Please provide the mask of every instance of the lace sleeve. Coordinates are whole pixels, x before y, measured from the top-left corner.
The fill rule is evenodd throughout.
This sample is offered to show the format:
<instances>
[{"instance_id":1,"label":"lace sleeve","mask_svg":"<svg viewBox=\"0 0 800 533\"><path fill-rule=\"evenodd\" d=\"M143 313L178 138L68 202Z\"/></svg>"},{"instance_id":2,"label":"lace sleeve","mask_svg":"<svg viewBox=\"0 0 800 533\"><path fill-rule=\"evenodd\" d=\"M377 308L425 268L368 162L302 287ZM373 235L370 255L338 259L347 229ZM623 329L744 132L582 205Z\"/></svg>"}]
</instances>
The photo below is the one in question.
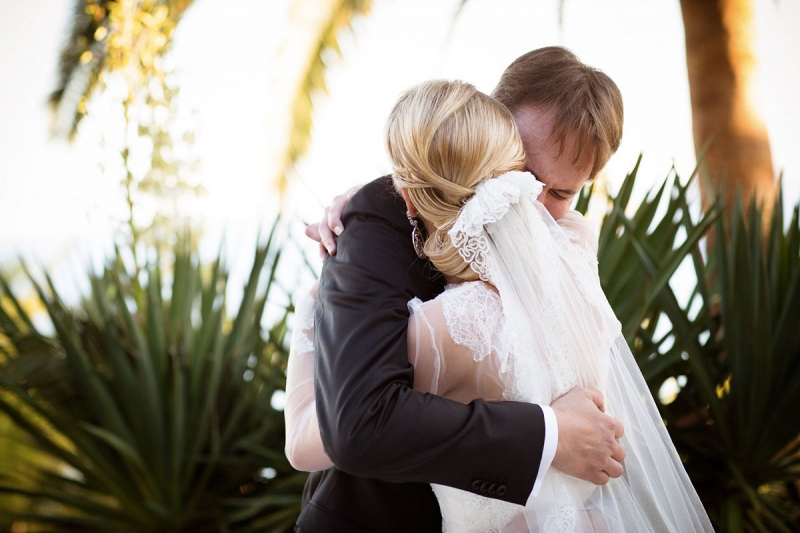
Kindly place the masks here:
<instances>
[{"instance_id":1,"label":"lace sleeve","mask_svg":"<svg viewBox=\"0 0 800 533\"><path fill-rule=\"evenodd\" d=\"M501 401L506 386L501 375L504 357L497 348L497 330L501 316L499 298L489 289L482 289L471 283L464 283L454 288L450 288L434 300L424 303L415 298L409 304L411 315L408 335L409 361L414 367L414 389L435 394L464 403L480 398L492 401Z\"/></svg>"},{"instance_id":2,"label":"lace sleeve","mask_svg":"<svg viewBox=\"0 0 800 533\"><path fill-rule=\"evenodd\" d=\"M316 285L302 298L296 307L294 328L292 334L291 347L287 370L286 400L284 410L286 429L286 439L285 452L290 463L295 469L303 471L315 471L329 468L332 464L323 448L316 411L316 405L314 393L314 321Z\"/></svg>"}]
</instances>

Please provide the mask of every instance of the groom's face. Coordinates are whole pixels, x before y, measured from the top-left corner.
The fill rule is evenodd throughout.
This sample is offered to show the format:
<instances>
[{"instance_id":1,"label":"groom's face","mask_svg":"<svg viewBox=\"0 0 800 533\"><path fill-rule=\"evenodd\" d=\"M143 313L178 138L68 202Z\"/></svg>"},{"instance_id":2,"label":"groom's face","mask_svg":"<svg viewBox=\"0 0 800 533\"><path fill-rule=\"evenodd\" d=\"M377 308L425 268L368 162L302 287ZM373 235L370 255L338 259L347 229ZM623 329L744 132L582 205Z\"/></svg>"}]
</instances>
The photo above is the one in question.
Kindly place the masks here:
<instances>
[{"instance_id":1,"label":"groom's face","mask_svg":"<svg viewBox=\"0 0 800 533\"><path fill-rule=\"evenodd\" d=\"M554 219L558 219L569 210L575 197L591 175L591 160L578 169L573 163L574 155L578 148L574 140L568 135L565 141L563 151L559 154L561 148L557 140L551 139L553 115L552 110L533 107L525 107L512 112L523 143L526 157L526 169L545 185L539 199Z\"/></svg>"}]
</instances>

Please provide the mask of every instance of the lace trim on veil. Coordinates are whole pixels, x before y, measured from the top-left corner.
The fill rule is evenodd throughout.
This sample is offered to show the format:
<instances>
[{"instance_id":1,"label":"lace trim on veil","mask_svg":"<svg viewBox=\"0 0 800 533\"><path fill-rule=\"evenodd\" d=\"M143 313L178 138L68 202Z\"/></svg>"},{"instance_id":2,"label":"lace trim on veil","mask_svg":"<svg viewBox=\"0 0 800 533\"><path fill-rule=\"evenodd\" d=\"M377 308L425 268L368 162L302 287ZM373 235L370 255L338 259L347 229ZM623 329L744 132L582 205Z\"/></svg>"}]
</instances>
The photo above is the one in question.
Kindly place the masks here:
<instances>
[{"instance_id":1,"label":"lace trim on veil","mask_svg":"<svg viewBox=\"0 0 800 533\"><path fill-rule=\"evenodd\" d=\"M536 200L545 185L528 172L511 171L493 179L486 180L477 187L474 195L465 204L448 234L462 257L479 276L482 281L492 282L492 267L491 260L486 254L488 243L483 232L484 225L498 221L506 214L512 204L518 203L523 193Z\"/></svg>"}]
</instances>

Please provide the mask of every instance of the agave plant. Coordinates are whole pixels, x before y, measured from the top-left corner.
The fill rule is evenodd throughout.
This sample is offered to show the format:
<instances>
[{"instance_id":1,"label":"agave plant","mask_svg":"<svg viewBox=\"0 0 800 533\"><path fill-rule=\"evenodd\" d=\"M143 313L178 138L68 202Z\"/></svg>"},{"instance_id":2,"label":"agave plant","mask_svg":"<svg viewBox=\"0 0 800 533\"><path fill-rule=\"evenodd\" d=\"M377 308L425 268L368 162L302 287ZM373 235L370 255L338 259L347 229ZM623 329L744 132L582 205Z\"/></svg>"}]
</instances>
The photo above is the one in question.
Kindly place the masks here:
<instances>
[{"instance_id":1,"label":"agave plant","mask_svg":"<svg viewBox=\"0 0 800 533\"><path fill-rule=\"evenodd\" d=\"M701 336L683 339L684 348L693 362L691 386L684 389L667 411L668 419L685 438L680 438L681 447L694 459L687 465L713 511L718 529L728 531L797 531L800 527L800 415L796 407L800 399L800 260L800 219L796 205L789 226L784 229L783 202L780 194L774 205L768 227L762 227L762 209L753 203L746 211L738 200L726 216L716 222L714 248L705 267L696 261L697 291L704 308L694 321L676 314L670 320L683 320L686 327L702 328Z\"/></svg>"},{"instance_id":2,"label":"agave plant","mask_svg":"<svg viewBox=\"0 0 800 533\"><path fill-rule=\"evenodd\" d=\"M26 497L32 504L28 512L12 517L50 530L179 532L184 531L290 531L298 513L305 475L294 471L284 456L283 413L272 406L273 395L285 387L287 320L293 308L290 304L266 331L263 327L265 306L274 288L280 249L274 245L275 228L266 244L259 247L236 315L229 320L225 304L227 275L220 257L204 268L185 242L177 244L171 276L165 275L157 261L136 276L118 253L101 275L91 275L91 295L77 310L66 307L48 275L44 286L28 273L55 331L50 335L41 332L23 309L6 280L0 277L0 339L0 410L26 432L33 447L51 458L51 462L21 464L13 471L0 473L0 494Z\"/></svg>"},{"instance_id":3,"label":"agave plant","mask_svg":"<svg viewBox=\"0 0 800 533\"><path fill-rule=\"evenodd\" d=\"M676 174L670 187L667 179L629 217L626 212L639 163L612 199L600 233L599 269L604 289L621 322L626 337L655 396L666 381L672 381L680 390L658 405L668 429L715 526L719 531L795 531L800 529L800 414L795 407L800 401L800 300L800 224L796 206L791 223L785 230L781 197L776 201L768 229L761 226L761 209L755 204L744 210L740 202L724 212L717 202L698 217L691 214L686 198L687 185L682 185ZM679 265L687 261L693 275L688 294L679 295L669 282ZM713 228L714 245L705 252L703 238ZM580 200L579 207L585 211L591 191Z\"/></svg>"},{"instance_id":4,"label":"agave plant","mask_svg":"<svg viewBox=\"0 0 800 533\"><path fill-rule=\"evenodd\" d=\"M674 342L675 336L687 333L666 326L669 321L658 323L668 316L667 309L689 311L680 307L669 283L679 266L697 250L702 238L722 212L719 204L714 204L696 220L685 198L694 178L682 185L680 177L674 170L642 202L630 216L626 214L636 181L641 160L641 155L633 169L626 177L616 195L608 195L608 210L603 219L599 237L598 266L603 289L623 327L623 333L645 377L655 393L664 380L673 375L675 365L684 362L682 346ZM578 211L586 212L594 186L581 193L577 206ZM642 251L645 246L651 253L647 264L643 266Z\"/></svg>"}]
</instances>

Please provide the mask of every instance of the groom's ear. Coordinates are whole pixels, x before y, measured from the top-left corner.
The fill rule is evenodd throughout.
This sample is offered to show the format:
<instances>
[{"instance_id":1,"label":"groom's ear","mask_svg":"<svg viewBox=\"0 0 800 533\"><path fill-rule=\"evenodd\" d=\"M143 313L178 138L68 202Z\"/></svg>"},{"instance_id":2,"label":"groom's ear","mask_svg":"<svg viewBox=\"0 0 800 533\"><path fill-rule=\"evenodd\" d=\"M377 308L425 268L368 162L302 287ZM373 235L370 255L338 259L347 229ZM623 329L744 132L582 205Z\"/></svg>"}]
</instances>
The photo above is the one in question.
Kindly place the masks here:
<instances>
[{"instance_id":1,"label":"groom's ear","mask_svg":"<svg viewBox=\"0 0 800 533\"><path fill-rule=\"evenodd\" d=\"M409 214L413 217L415 217L418 215L418 211L412 202L408 193L407 189L400 189L400 193L404 200Z\"/></svg>"}]
</instances>

